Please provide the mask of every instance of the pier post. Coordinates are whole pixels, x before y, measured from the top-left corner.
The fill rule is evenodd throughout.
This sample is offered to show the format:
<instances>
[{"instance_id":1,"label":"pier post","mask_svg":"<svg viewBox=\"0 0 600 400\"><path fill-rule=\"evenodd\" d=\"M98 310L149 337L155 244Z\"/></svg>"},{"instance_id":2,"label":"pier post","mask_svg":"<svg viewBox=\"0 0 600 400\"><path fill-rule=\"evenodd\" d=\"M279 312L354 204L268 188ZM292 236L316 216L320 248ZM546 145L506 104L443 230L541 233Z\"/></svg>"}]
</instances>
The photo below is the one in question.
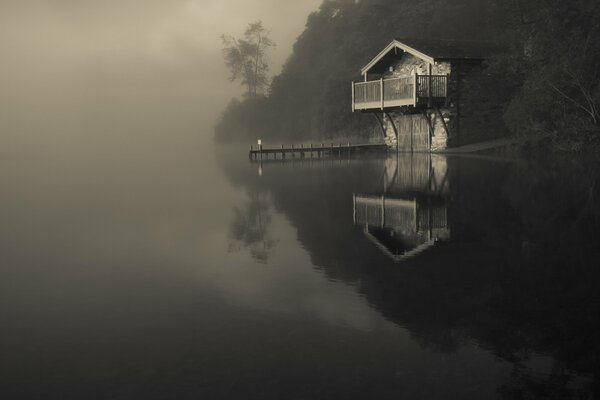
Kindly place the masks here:
<instances>
[{"instance_id":1,"label":"pier post","mask_svg":"<svg viewBox=\"0 0 600 400\"><path fill-rule=\"evenodd\" d=\"M249 158L252 159L253 159L253 147L254 146L250 145Z\"/></svg>"},{"instance_id":2,"label":"pier post","mask_svg":"<svg viewBox=\"0 0 600 400\"><path fill-rule=\"evenodd\" d=\"M300 158L304 158L303 144L301 144L300 157Z\"/></svg>"},{"instance_id":3,"label":"pier post","mask_svg":"<svg viewBox=\"0 0 600 400\"><path fill-rule=\"evenodd\" d=\"M282 159L285 159L285 155L284 146L283 144L281 145Z\"/></svg>"},{"instance_id":4,"label":"pier post","mask_svg":"<svg viewBox=\"0 0 600 400\"><path fill-rule=\"evenodd\" d=\"M293 158L295 158L294 145L293 143L291 146L292 159Z\"/></svg>"}]
</instances>

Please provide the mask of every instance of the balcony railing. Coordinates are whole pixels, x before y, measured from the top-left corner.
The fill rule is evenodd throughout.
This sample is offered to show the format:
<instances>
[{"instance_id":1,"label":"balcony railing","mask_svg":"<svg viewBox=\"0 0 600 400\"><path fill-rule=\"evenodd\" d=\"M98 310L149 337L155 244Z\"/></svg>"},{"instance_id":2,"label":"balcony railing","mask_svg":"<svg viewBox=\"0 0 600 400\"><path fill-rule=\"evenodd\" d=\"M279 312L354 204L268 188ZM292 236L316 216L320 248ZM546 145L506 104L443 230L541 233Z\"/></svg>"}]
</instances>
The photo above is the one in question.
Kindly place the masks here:
<instances>
[{"instance_id":1,"label":"balcony railing","mask_svg":"<svg viewBox=\"0 0 600 400\"><path fill-rule=\"evenodd\" d=\"M364 82L352 83L352 110L370 109L377 108L383 109L387 107L408 106L414 106L425 101L440 99L445 99L447 96L447 75L415 75L410 77L403 77Z\"/></svg>"}]
</instances>

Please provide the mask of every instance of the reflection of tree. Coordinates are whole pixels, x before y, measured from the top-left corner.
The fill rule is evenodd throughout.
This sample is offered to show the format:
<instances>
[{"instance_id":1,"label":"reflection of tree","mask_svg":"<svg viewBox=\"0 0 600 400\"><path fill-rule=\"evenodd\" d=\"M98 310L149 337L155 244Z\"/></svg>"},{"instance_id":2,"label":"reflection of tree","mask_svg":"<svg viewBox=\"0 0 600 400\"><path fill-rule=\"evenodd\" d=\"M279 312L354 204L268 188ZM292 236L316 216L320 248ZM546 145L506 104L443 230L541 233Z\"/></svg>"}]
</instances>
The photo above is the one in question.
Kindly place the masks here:
<instances>
[{"instance_id":1,"label":"reflection of tree","mask_svg":"<svg viewBox=\"0 0 600 400\"><path fill-rule=\"evenodd\" d=\"M270 197L265 193L253 191L250 195L249 201L242 207L234 207L234 216L230 226L230 239L229 252L238 251L244 248L248 248L252 257L260 262L265 263L267 262L270 250L277 244L277 241L269 237L269 227L271 223L271 208Z\"/></svg>"},{"instance_id":2,"label":"reflection of tree","mask_svg":"<svg viewBox=\"0 0 600 400\"><path fill-rule=\"evenodd\" d=\"M444 353L457 351L467 344L474 344L513 365L513 371L499 389L498 395L507 399L600 399L600 269L597 265L600 254L597 238L600 227L600 169L593 163L504 163L457 157L441 159L442 163L433 166L435 172L447 170L437 181L449 199L448 223L454 229L451 240L405 262L400 269L364 237L362 230L353 229L351 195L357 191L375 193L379 190L382 163L361 162L340 168L318 168L275 169L259 179L240 174L236 181L255 190L268 190L278 211L284 213L297 230L299 240L311 255L312 261L329 279L351 283L386 318L405 328L422 347ZM390 193L429 188L421 177L418 157L400 159L401 167L389 161L387 188Z\"/></svg>"}]
</instances>

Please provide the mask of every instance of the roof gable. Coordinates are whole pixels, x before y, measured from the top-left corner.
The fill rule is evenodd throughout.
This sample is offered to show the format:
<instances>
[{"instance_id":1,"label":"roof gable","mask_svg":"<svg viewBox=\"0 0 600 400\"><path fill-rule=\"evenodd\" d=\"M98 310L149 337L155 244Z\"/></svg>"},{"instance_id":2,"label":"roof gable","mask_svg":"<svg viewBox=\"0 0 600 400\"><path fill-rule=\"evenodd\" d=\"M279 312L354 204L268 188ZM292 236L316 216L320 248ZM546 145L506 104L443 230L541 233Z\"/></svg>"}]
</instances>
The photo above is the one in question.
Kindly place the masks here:
<instances>
[{"instance_id":1,"label":"roof gable","mask_svg":"<svg viewBox=\"0 0 600 400\"><path fill-rule=\"evenodd\" d=\"M428 63L432 64L437 61L448 60L482 60L494 51L494 45L488 42L473 42L446 40L399 39L395 39L389 44L375 57L366 65L360 70L363 75L376 65L388 54L395 49L399 49L423 60Z\"/></svg>"},{"instance_id":2,"label":"roof gable","mask_svg":"<svg viewBox=\"0 0 600 400\"><path fill-rule=\"evenodd\" d=\"M406 52L424 60L429 63L433 63L435 59L397 40L394 40L389 44L375 57L366 65L361 69L361 74L363 75L367 72L374 66L390 52L396 48L398 48Z\"/></svg>"}]
</instances>

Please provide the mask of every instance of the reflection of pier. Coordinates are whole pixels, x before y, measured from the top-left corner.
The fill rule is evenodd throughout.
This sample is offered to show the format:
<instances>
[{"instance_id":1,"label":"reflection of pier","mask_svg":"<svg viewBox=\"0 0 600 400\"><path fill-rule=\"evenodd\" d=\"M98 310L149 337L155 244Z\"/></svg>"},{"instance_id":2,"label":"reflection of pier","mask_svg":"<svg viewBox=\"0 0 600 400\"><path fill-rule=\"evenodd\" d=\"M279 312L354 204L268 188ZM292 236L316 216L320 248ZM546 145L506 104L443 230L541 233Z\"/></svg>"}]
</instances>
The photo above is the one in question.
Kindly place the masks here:
<instances>
[{"instance_id":1,"label":"reflection of pier","mask_svg":"<svg viewBox=\"0 0 600 400\"><path fill-rule=\"evenodd\" d=\"M450 231L448 221L448 200L446 194L448 190L447 170L444 157L425 155L415 157L411 155L388 160L384 176L384 188L382 194L357 194L353 195L354 224L363 226L364 235L394 261L399 262L418 255L435 245L439 240L450 240Z\"/></svg>"}]
</instances>

